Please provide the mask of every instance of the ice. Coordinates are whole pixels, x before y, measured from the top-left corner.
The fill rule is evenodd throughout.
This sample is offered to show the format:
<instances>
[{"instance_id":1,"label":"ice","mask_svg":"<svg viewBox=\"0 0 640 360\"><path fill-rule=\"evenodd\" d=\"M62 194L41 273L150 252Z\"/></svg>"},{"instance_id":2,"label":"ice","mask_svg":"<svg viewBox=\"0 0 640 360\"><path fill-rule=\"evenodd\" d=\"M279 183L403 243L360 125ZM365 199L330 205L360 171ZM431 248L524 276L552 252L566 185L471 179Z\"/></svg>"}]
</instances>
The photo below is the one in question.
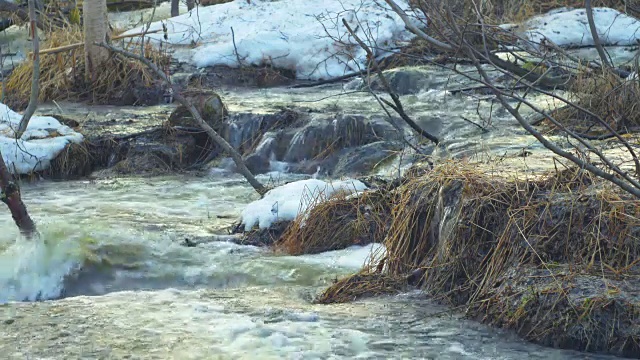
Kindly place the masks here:
<instances>
[{"instance_id":1,"label":"ice","mask_svg":"<svg viewBox=\"0 0 640 360\"><path fill-rule=\"evenodd\" d=\"M381 56L414 36L406 30L401 18L389 9L385 2L372 0L313 1L303 0L272 1L268 0L237 0L229 3L195 9L188 13L164 21L167 27L167 41L163 32L150 34L149 38L172 45L175 57L182 61L189 61L200 67L219 65L238 66L238 59L245 65L272 64L277 67L295 71L299 79L316 79L339 76L365 67L366 54L348 34L342 22L344 18L361 38L369 43ZM162 22L156 22L151 25L150 31L162 29ZM399 6L409 8L404 0L399 0ZM127 32L136 33L145 30L140 27ZM233 38L237 49L236 55Z\"/></svg>"},{"instance_id":2,"label":"ice","mask_svg":"<svg viewBox=\"0 0 640 360\"><path fill-rule=\"evenodd\" d=\"M342 190L353 193L356 193L368 189L363 183L357 180L353 180L335 181L331 183L316 179L307 179L289 183L273 189L266 193L262 199L250 203L242 212L242 222L247 232L257 225L262 229L270 227L274 222L282 220L294 220L300 213L304 213L308 208L319 200L326 199L337 191Z\"/></svg>"},{"instance_id":3,"label":"ice","mask_svg":"<svg viewBox=\"0 0 640 360\"><path fill-rule=\"evenodd\" d=\"M534 43L539 44L545 38L560 46L565 47L593 46L594 42L590 30L585 9L573 9L562 8L550 12L546 14L534 17L527 21L523 26L525 36ZM640 38L640 21L613 9L607 8L593 8L594 20L598 34L603 45L609 46L618 45L635 45Z\"/></svg>"},{"instance_id":4,"label":"ice","mask_svg":"<svg viewBox=\"0 0 640 360\"><path fill-rule=\"evenodd\" d=\"M46 116L33 116L30 121L26 130L20 139L15 140L15 131L18 127L22 116L0 102L0 150L7 166L11 172L21 174L28 174L35 171L39 171L48 169L52 160L70 143L79 143L83 142L83 136L52 117Z\"/></svg>"}]
</instances>

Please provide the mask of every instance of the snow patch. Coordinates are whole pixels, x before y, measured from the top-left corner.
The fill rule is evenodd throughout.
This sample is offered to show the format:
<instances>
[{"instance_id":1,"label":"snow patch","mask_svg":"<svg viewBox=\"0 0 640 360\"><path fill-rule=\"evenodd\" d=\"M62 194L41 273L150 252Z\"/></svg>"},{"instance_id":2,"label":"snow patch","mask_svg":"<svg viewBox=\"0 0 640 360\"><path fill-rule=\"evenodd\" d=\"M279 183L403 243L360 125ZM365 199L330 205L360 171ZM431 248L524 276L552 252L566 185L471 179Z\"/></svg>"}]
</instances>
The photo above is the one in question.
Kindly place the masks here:
<instances>
[{"instance_id":1,"label":"snow patch","mask_svg":"<svg viewBox=\"0 0 640 360\"><path fill-rule=\"evenodd\" d=\"M271 190L266 193L262 199L250 203L242 212L242 222L245 227L245 231L249 231L257 224L260 229L269 228L275 221L290 220L294 220L300 213L305 213L309 206L316 204L319 200L326 199L339 190L355 193L368 189L360 180L351 180L337 181L330 183L321 180L313 179L307 179L289 183Z\"/></svg>"},{"instance_id":2,"label":"snow patch","mask_svg":"<svg viewBox=\"0 0 640 360\"><path fill-rule=\"evenodd\" d=\"M221 65L238 67L238 57L244 65L272 64L277 67L296 71L296 77L303 79L317 79L338 76L364 68L366 61L366 54L348 33L342 22L344 18L356 32L359 37L371 45L382 56L387 51L411 39L414 35L407 31L403 22L383 1L369 0L348 0L319 2L304 0L273 1L269 0L237 0L229 3L195 9L188 13L151 25L150 30L161 30L164 22L167 28L167 40L164 40L164 32L149 34L148 38L173 45L174 56L180 60L193 63L198 67ZM399 6L409 9L406 0L398 0ZM145 30L140 27L126 32L132 34ZM234 36L237 49L237 56L233 42ZM186 48L192 45L196 48Z\"/></svg>"},{"instance_id":3,"label":"snow patch","mask_svg":"<svg viewBox=\"0 0 640 360\"><path fill-rule=\"evenodd\" d=\"M585 9L572 9L562 8L532 18L524 24L524 37L536 44L540 44L545 38L560 46L565 47L593 46L594 42L590 30ZM598 34L603 45L608 46L618 45L622 46L636 44L640 37L640 21L636 19L611 8L593 8L594 20Z\"/></svg>"},{"instance_id":4,"label":"snow patch","mask_svg":"<svg viewBox=\"0 0 640 360\"><path fill-rule=\"evenodd\" d=\"M30 121L26 130L20 139L15 140L15 132L23 116L13 111L7 106L0 103L0 150L6 164L11 172L25 174L48 169L52 160L70 143L79 143L83 142L83 136L52 117L46 116L33 116Z\"/></svg>"}]
</instances>

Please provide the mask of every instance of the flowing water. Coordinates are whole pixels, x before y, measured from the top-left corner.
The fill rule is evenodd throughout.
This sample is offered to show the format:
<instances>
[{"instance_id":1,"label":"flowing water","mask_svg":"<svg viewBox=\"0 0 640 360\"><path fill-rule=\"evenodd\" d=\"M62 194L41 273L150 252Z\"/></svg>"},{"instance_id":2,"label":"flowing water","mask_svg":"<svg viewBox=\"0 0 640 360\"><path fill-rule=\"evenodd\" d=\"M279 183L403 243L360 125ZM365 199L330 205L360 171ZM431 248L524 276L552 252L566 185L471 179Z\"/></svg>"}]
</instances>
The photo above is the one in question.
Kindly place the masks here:
<instances>
[{"instance_id":1,"label":"flowing water","mask_svg":"<svg viewBox=\"0 0 640 360\"><path fill-rule=\"evenodd\" d=\"M446 313L419 293L334 305L312 305L309 300L336 277L356 271L376 247L358 247L311 256L289 257L275 256L264 250L221 242L190 248L179 245L183 237L204 235L228 225L247 203L257 197L239 177L217 173L205 177L179 176L159 178L56 182L45 181L23 185L24 198L42 233L41 241L21 240L6 211L0 215L0 303L0 352L7 359L71 359L75 358L192 359L331 359L346 358L379 359L401 358L476 359L550 359L585 358L583 354L544 348L524 342L511 335ZM279 180L295 179L290 174Z\"/></svg>"},{"instance_id":2,"label":"flowing water","mask_svg":"<svg viewBox=\"0 0 640 360\"><path fill-rule=\"evenodd\" d=\"M43 236L37 241L21 240L8 212L0 208L0 322L0 354L6 359L344 359L401 359L426 358L449 359L561 359L608 358L540 347L523 341L512 335L462 318L429 301L425 294L413 293L335 305L312 305L311 298L338 277L357 271L378 246L358 247L316 255L293 257L273 255L266 250L224 242L214 242L190 248L180 245L184 238L208 236L233 223L247 203L257 198L241 177L214 170L209 175L111 179L57 182L43 181L23 185L23 197ZM433 68L425 70L440 77L435 88L401 98L408 112L425 128L444 139L435 153L445 156L497 158L504 163L509 152L514 166L535 172L552 162L535 160L549 155L487 97L448 94L440 81L448 75ZM284 89L219 91L231 112L274 112L283 107L296 106L322 115L345 112L369 115L381 113L377 104L369 94L354 91L356 82L343 88L339 85L310 89ZM147 120L135 123L151 125L145 114L167 114L170 105L146 108L87 107L61 103L40 110L115 121L134 114ZM262 181L282 182L302 177L274 173L260 177ZM481 113L490 132L484 132L461 117L481 123ZM524 148L534 153L525 159L516 155ZM532 98L542 106L547 99ZM136 19L123 16L122 23Z\"/></svg>"}]
</instances>

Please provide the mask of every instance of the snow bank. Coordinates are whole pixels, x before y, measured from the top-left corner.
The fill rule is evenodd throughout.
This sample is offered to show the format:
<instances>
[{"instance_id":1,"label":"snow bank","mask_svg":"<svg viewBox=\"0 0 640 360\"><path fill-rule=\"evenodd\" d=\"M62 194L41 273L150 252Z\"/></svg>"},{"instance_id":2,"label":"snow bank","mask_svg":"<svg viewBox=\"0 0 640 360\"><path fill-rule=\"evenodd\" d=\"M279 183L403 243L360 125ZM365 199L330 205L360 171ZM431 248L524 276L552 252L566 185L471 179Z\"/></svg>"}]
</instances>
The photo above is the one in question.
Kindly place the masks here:
<instances>
[{"instance_id":1,"label":"snow bank","mask_svg":"<svg viewBox=\"0 0 640 360\"><path fill-rule=\"evenodd\" d=\"M46 116L32 116L26 131L19 140L15 139L15 130L17 129L22 116L0 102L0 150L6 164L11 172L16 172L20 174L25 174L48 169L52 160L70 143L79 143L83 141L83 136L57 121L55 118Z\"/></svg>"},{"instance_id":2,"label":"snow bank","mask_svg":"<svg viewBox=\"0 0 640 360\"><path fill-rule=\"evenodd\" d=\"M245 231L251 230L256 224L262 229L270 227L275 222L281 220L294 220L300 213L304 213L309 206L317 202L318 197L327 198L337 191L342 190L353 192L357 192L368 189L363 183L357 180L352 180L338 181L330 183L321 180L313 179L295 181L273 189L266 193L262 199L250 203L242 212L242 222L245 227Z\"/></svg>"},{"instance_id":3,"label":"snow bank","mask_svg":"<svg viewBox=\"0 0 640 360\"><path fill-rule=\"evenodd\" d=\"M560 46L567 47L590 46L594 45L589 26L585 9L576 9L572 10L563 8L530 19L524 25L524 36L535 43L539 43L546 38ZM633 45L640 39L640 21L613 9L607 8L594 8L594 20L598 34L603 45Z\"/></svg>"},{"instance_id":4,"label":"snow bank","mask_svg":"<svg viewBox=\"0 0 640 360\"><path fill-rule=\"evenodd\" d=\"M196 45L193 49L174 46L174 56L182 61L191 61L198 67L217 65L239 66L233 45L231 28L233 28L238 54L244 65L258 65L270 62L277 67L295 70L299 79L315 79L338 76L357 70L365 64L366 54L349 35L342 23L343 18L354 28L361 39L367 39L364 33L370 31L372 39L367 42L376 44L375 48L392 48L404 41L410 40L413 36L405 27L400 18L390 10L384 1L368 0L313 1L307 0L253 0L249 3L245 0L236 0L229 3L195 9L188 13L166 20L168 43L174 45ZM149 38L164 42L164 33L149 34ZM162 22L152 23L150 30L162 30ZM399 6L407 8L406 0L398 0ZM143 28L136 28L127 33L139 33ZM328 37L327 31L333 38Z\"/></svg>"}]
</instances>

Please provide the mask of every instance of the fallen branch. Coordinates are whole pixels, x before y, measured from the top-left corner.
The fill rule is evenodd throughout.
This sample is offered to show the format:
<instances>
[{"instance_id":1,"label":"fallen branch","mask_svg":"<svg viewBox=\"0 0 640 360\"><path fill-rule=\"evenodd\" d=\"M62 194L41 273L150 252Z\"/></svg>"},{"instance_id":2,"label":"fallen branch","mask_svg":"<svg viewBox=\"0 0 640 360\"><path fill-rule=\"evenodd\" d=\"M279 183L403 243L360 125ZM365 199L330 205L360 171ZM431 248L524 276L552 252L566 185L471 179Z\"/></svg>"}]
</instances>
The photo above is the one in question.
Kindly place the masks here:
<instances>
[{"instance_id":1,"label":"fallen branch","mask_svg":"<svg viewBox=\"0 0 640 360\"><path fill-rule=\"evenodd\" d=\"M229 153L234 161L239 172L246 178L249 183L260 195L264 195L267 190L253 175L246 166L241 156L230 144L205 122L198 110L182 95L177 87L173 84L168 76L154 64L147 59L141 56L105 43L96 43L96 45L107 49L113 52L129 58L137 60L144 64L170 87L173 92L173 97L185 107L200 126L212 139L216 143Z\"/></svg>"},{"instance_id":2,"label":"fallen branch","mask_svg":"<svg viewBox=\"0 0 640 360\"><path fill-rule=\"evenodd\" d=\"M63 46L52 48L47 49L39 51L39 55L53 54L67 51L82 47L84 46L84 43L76 43ZM142 36L148 34L161 32L163 30L153 30L155 31L142 32L126 35L120 35L112 37L111 40L119 40L133 37ZM31 56L34 53L30 51L29 55Z\"/></svg>"}]
</instances>

